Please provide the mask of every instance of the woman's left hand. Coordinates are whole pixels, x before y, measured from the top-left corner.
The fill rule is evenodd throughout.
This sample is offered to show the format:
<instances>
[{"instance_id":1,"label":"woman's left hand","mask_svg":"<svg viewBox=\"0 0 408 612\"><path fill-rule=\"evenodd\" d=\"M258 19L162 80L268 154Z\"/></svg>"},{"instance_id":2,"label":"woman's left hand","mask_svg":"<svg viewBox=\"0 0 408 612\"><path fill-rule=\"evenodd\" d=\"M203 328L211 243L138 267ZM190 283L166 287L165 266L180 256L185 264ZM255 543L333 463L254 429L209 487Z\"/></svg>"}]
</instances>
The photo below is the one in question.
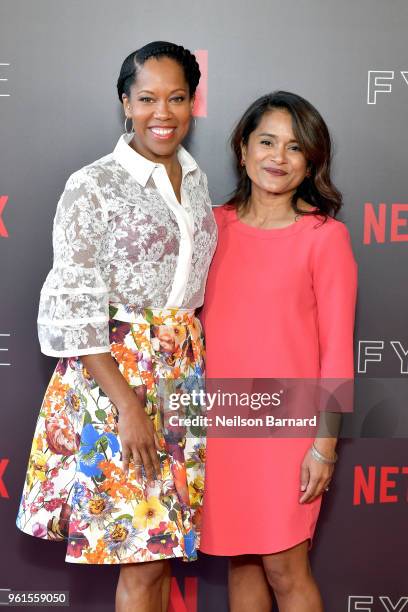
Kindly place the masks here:
<instances>
[{"instance_id":1,"label":"woman's left hand","mask_svg":"<svg viewBox=\"0 0 408 612\"><path fill-rule=\"evenodd\" d=\"M310 503L323 493L330 483L334 470L334 465L322 463L313 458L310 448L305 455L301 468L300 483L300 490L304 492L299 501L301 503Z\"/></svg>"}]
</instances>

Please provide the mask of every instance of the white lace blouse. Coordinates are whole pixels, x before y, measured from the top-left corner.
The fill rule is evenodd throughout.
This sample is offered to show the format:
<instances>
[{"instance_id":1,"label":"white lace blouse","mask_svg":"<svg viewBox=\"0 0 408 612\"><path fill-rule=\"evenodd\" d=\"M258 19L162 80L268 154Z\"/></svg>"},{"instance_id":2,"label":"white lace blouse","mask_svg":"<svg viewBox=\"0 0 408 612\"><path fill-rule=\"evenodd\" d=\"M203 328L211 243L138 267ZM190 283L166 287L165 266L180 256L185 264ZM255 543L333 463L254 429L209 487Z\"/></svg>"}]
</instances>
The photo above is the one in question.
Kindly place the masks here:
<instances>
[{"instance_id":1,"label":"white lace blouse","mask_svg":"<svg viewBox=\"0 0 408 612\"><path fill-rule=\"evenodd\" d=\"M207 274L216 244L216 226L211 207L206 176L186 150L179 146L178 156L182 169L181 205L177 200L164 166L147 160L128 145L129 136L123 134L113 152L72 174L58 203L53 230L54 262L41 291L38 321L39 336L42 353L52 356L62 357L110 352L108 326L110 302L130 305L137 310L169 307L196 308L202 305Z\"/></svg>"}]
</instances>

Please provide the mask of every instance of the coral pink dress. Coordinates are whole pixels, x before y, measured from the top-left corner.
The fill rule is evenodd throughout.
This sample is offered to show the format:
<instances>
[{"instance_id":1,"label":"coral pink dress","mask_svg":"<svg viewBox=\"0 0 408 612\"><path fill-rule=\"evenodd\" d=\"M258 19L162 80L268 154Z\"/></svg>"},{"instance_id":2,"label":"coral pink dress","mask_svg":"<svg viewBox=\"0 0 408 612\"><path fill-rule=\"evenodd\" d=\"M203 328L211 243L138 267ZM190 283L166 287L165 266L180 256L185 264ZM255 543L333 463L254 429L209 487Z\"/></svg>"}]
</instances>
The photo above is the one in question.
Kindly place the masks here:
<instances>
[{"instance_id":1,"label":"coral pink dress","mask_svg":"<svg viewBox=\"0 0 408 612\"><path fill-rule=\"evenodd\" d=\"M223 206L215 210L219 233L218 247L210 268L202 317L206 340L207 378L353 378L353 335L356 292L356 266L351 247L349 234L344 224L331 218L324 223L316 216L304 216L286 228L265 230L250 226L239 220L235 211ZM312 442L312 438L208 438L207 445L206 479L202 524L201 552L217 555L268 554L284 550L313 537L322 498L308 504L300 504L300 470L303 459Z\"/></svg>"}]
</instances>

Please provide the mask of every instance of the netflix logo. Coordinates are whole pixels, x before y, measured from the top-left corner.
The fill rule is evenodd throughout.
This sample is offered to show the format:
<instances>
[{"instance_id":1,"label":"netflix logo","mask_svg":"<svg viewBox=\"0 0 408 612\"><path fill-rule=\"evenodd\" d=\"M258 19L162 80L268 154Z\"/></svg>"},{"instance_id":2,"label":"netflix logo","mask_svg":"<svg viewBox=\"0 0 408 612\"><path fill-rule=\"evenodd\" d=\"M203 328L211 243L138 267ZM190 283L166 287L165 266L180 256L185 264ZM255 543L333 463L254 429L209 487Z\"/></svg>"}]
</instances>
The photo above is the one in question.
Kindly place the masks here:
<instances>
[{"instance_id":1,"label":"netflix logo","mask_svg":"<svg viewBox=\"0 0 408 612\"><path fill-rule=\"evenodd\" d=\"M171 583L170 599L169 604L168 612L197 612L198 608L198 581L197 577L186 577L184 580L184 597L182 594L178 585L177 579L173 577Z\"/></svg>"},{"instance_id":2,"label":"netflix logo","mask_svg":"<svg viewBox=\"0 0 408 612\"><path fill-rule=\"evenodd\" d=\"M4 481L4 475L8 466L9 462L9 459L5 458L1 458L3 459L0 459L0 498L4 498L9 499L9 496L8 491L6 485Z\"/></svg>"},{"instance_id":3,"label":"netflix logo","mask_svg":"<svg viewBox=\"0 0 408 612\"><path fill-rule=\"evenodd\" d=\"M6 227L2 217L3 213L4 210L9 198L9 196L5 195L0 195L0 237L7 238L9 235Z\"/></svg>"},{"instance_id":4,"label":"netflix logo","mask_svg":"<svg viewBox=\"0 0 408 612\"><path fill-rule=\"evenodd\" d=\"M407 479L408 473L408 466L372 466L364 467L357 464L354 468L354 482L353 505L370 504L386 504L404 502L408 501Z\"/></svg>"},{"instance_id":5,"label":"netflix logo","mask_svg":"<svg viewBox=\"0 0 408 612\"><path fill-rule=\"evenodd\" d=\"M207 117L207 107L208 85L208 50L195 50L194 53L199 64L201 75L200 81L196 91L194 104L193 115L196 117Z\"/></svg>"},{"instance_id":6,"label":"netflix logo","mask_svg":"<svg viewBox=\"0 0 408 612\"><path fill-rule=\"evenodd\" d=\"M376 208L373 203L367 202L364 209L364 231L363 244L368 245L373 243L400 242L408 242L408 203L393 203L388 205L385 203L380 203Z\"/></svg>"}]
</instances>

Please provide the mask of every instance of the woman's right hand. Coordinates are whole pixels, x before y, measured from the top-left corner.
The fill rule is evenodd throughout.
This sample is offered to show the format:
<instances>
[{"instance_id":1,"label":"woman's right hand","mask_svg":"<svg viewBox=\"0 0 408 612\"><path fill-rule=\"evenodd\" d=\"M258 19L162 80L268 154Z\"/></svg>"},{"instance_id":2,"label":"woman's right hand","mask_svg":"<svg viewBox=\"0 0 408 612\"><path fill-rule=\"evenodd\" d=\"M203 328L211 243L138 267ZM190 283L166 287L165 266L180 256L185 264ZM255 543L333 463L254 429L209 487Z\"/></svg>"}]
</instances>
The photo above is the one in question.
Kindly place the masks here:
<instances>
[{"instance_id":1,"label":"woman's right hand","mask_svg":"<svg viewBox=\"0 0 408 612\"><path fill-rule=\"evenodd\" d=\"M119 412L118 432L122 446L123 469L127 474L129 467L129 461L133 458L137 477L141 479L143 466L146 477L150 481L160 477L161 471L157 450L162 450L152 422L144 410L144 402L138 397L120 372L117 364L110 353L83 355L81 361L90 375L97 383Z\"/></svg>"},{"instance_id":2,"label":"woman's right hand","mask_svg":"<svg viewBox=\"0 0 408 612\"><path fill-rule=\"evenodd\" d=\"M139 480L142 476L142 468L144 468L144 472L148 481L153 481L160 478L161 472L160 462L158 456L158 452L161 448L157 435L154 429L153 423L140 404L119 411L118 431L122 447L122 459L124 472L128 473L130 460L133 460L136 476Z\"/></svg>"}]
</instances>

